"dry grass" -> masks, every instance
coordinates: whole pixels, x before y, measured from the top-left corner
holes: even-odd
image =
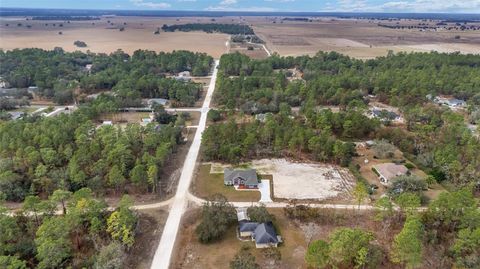
[[[357,147],[357,152],[360,156],[353,158],[353,165],[361,165],[359,170],[363,178],[365,178],[369,184],[374,184],[379,187],[376,191],[371,197],[376,200],[380,198],[387,191],[387,187],[380,183],[378,176],[372,171],[372,167],[378,164],[390,162],[395,159],[396,160],[404,159],[408,162],[410,162],[403,154],[400,150],[396,150],[393,159],[378,159],[374,158],[374,150],[363,147]],[[436,184],[424,192],[425,196],[431,199],[437,198],[439,194],[446,190],[440,184]],[[415,168],[411,170],[412,174],[416,175],[421,178],[426,178],[427,174],[419,168]],[[369,161],[366,165],[364,161],[367,159]]]
[[[136,233],[135,243],[129,251],[127,257],[125,264],[125,268],[130,268],[145,269],[150,268],[151,263],[161,236],[166,220],[168,216],[168,212],[166,208],[159,208],[157,209],[152,209],[139,211],[139,220]]]
[[[171,24],[176,23],[175,18],[114,17],[114,18],[103,18],[98,21],[73,21],[69,24],[62,21],[27,21],[23,18],[4,18],[0,20],[0,48],[7,50],[18,48],[28,48],[33,47],[47,49],[52,49],[56,47],[61,47],[67,51],[86,51],[110,53],[120,49],[130,54],[139,49],[158,51],[188,50],[195,52],[203,52],[217,58],[226,51],[226,42],[230,36],[223,34],[209,34],[202,32],[178,32],[170,33],[160,32],[159,36],[152,33],[164,24]],[[78,48],[72,44],[77,40],[85,41],[88,46],[84,48]],[[125,27],[124,31],[119,31],[119,27]],[[115,24],[110,26],[108,20]],[[59,23],[63,23],[63,27],[59,27]],[[25,26],[31,24],[31,29]],[[21,27],[16,25],[21,22]],[[58,35],[61,30],[62,35]]]
[[[236,202],[241,202],[260,201],[260,192],[256,191],[239,191],[235,190],[232,186],[225,186],[223,179],[223,174],[211,174],[210,171],[211,164],[204,165],[199,165],[196,176],[192,185],[192,190],[195,195],[202,198],[207,198],[217,193],[224,195],[229,201]]]
[[[254,242],[241,242],[236,237],[236,227],[232,227],[222,240],[207,245],[199,243],[194,231],[200,220],[199,209],[195,209],[187,214],[183,221],[182,232],[177,239],[176,252],[172,259],[171,268],[191,268],[195,269],[210,268],[229,268],[229,263],[244,244],[248,245],[261,268],[289,269],[293,268],[304,269],[308,268],[304,261],[304,257],[309,241],[320,239],[328,240],[329,235],[336,229],[342,227],[361,228],[373,232],[377,239],[374,243],[382,245],[387,251],[394,235],[401,229],[402,222],[397,222],[386,234],[380,229],[380,225],[372,220],[371,212],[365,212],[361,214],[352,211],[330,210],[322,213],[327,217],[317,222],[303,223],[289,219],[284,215],[283,209],[268,209],[275,218],[275,225],[284,241],[278,248],[281,254],[281,260],[276,262],[270,258],[265,257],[263,250],[255,249]],[[401,268],[390,263],[387,258],[378,268]]]
[[[345,20],[324,18],[318,21],[308,23],[302,22],[286,22],[273,24],[271,18],[248,18],[256,33],[266,42],[269,49],[283,55],[291,55],[314,54],[320,50],[327,51],[336,51],[357,58],[371,58],[386,55],[390,49],[395,52],[404,51],[429,51],[434,50],[442,52],[449,52],[460,51],[464,53],[480,53],[480,35],[478,31],[453,31],[421,32],[417,29],[408,30],[390,29],[377,26],[377,22],[373,22],[366,20]],[[461,35],[461,39],[455,39],[456,35]]]

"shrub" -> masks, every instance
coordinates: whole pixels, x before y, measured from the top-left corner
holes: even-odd
[[[78,40],[74,42],[74,45],[78,47],[83,47],[81,48],[86,47],[87,47],[87,45],[84,41],[80,41]]]

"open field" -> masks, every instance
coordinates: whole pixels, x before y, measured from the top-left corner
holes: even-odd
[[[309,243],[313,240],[322,239],[328,240],[329,234],[337,228],[346,227],[357,227],[373,232],[377,238],[376,243],[387,247],[392,241],[394,236],[401,227],[402,222],[395,223],[389,233],[383,233],[378,224],[372,220],[372,212],[356,213],[337,210],[322,210],[323,219],[319,219],[315,222],[302,223],[287,218],[282,209],[271,209],[267,210],[275,216],[275,224],[284,242],[278,249],[281,254],[281,260],[276,260],[266,256],[264,250],[256,249],[253,242],[240,242],[236,236],[236,226],[231,228],[222,240],[209,244],[202,244],[198,242],[194,231],[199,222],[200,214],[200,209],[192,209],[184,217],[182,223],[182,232],[179,236],[176,243],[176,252],[173,257],[171,268],[175,269],[186,268],[198,269],[209,268],[217,268],[222,269],[229,268],[229,263],[240,249],[243,244],[250,246],[250,251],[256,257],[256,261],[263,269],[304,269],[308,268],[304,261],[304,256]],[[402,268],[386,261],[376,268]]]
[[[386,55],[390,49],[395,52],[406,51],[418,51],[427,52],[432,50],[444,52],[480,53],[480,31],[469,30],[465,31],[457,30],[420,31],[420,29],[393,29],[377,26],[379,22],[360,19],[349,19],[327,18],[316,19],[311,22],[302,22],[286,21],[274,23],[273,17],[225,17],[216,18],[189,17],[183,18],[163,17],[103,17],[99,20],[91,21],[34,21],[21,17],[0,18],[0,48],[7,49],[35,47],[47,49],[61,47],[68,51],[78,50],[109,53],[121,49],[128,53],[141,49],[160,51],[185,50],[208,53],[214,57],[218,57],[227,51],[228,34],[209,34],[202,32],[180,32],[166,33],[162,31],[157,36],[153,32],[164,24],[205,23],[249,23],[258,36],[264,40],[269,50],[284,55],[293,55],[314,54],[320,50],[335,51],[358,58],[370,58]],[[265,58],[265,52],[258,48],[250,52],[241,46],[232,46],[231,51],[239,51],[255,58]],[[85,41],[88,46],[84,48],[77,48],[72,43],[77,40]],[[422,21],[411,20],[400,22],[415,25]]]
[[[0,48],[7,50],[18,48],[28,48],[33,47],[47,49],[52,49],[56,47],[61,47],[67,51],[76,51],[74,50],[110,53],[120,49],[128,53],[132,53],[136,50],[141,49],[157,51],[189,50],[195,52],[203,52],[217,58],[226,51],[226,42],[230,36],[223,34],[209,34],[202,32],[182,32],[166,33],[161,31],[157,36],[152,33],[164,24],[180,23],[174,18],[115,17],[113,18],[103,18],[97,21],[73,21],[69,23],[62,21],[28,21],[24,18],[0,18]],[[78,48],[73,44],[77,40],[85,41],[88,47]],[[120,32],[121,27],[126,29]],[[192,17],[190,21],[196,21]],[[20,22],[23,26],[17,26]],[[27,28],[28,24],[32,28]]]
[[[377,26],[377,22],[364,20],[324,18],[310,22],[292,22],[286,21],[274,24],[271,18],[252,18],[246,18],[253,27],[256,33],[266,42],[269,49],[282,55],[291,55],[314,54],[320,50],[329,51],[336,51],[357,58],[373,58],[379,56],[385,56],[390,49],[395,52],[406,51],[412,51],[427,52],[433,50],[441,52],[452,52],[459,51],[463,53],[480,53],[480,31],[441,30],[435,31],[421,31],[417,29],[391,29]],[[460,39],[454,38],[460,35]]]

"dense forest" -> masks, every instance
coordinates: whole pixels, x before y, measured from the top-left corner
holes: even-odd
[[[198,23],[194,23],[192,24],[164,25],[163,24],[162,28],[165,32],[169,32],[180,31],[184,32],[195,31],[203,31],[209,33],[223,33],[233,35],[237,35],[241,34],[246,35],[253,35],[254,33],[253,29],[249,25],[231,24],[226,24],[208,23],[204,24]]]
[[[39,89],[39,94],[47,98],[51,98],[59,104],[72,103],[79,94],[89,94],[107,90],[112,90],[126,103],[122,104],[126,106],[139,105],[139,98],[164,98],[171,99],[176,105],[191,105],[198,98],[201,87],[197,84],[189,82],[178,82],[166,77],[184,71],[190,71],[195,76],[203,76],[209,74],[213,59],[205,54],[182,51],[177,51],[170,53],[137,50],[131,56],[119,50],[111,55],[76,52],[70,53],[58,48],[51,51],[47,51],[39,49],[27,49],[7,51],[0,51],[0,76],[9,83],[11,87],[24,88],[36,85]],[[85,67],[91,64],[90,70]]]
[[[336,105],[347,106],[351,101],[356,102],[369,94],[376,95],[380,101],[396,106],[405,106],[424,103],[428,94],[437,95],[442,94],[453,95],[460,99],[467,100],[473,105],[480,105],[480,56],[472,55],[428,53],[400,53],[365,61],[353,59],[334,52],[326,53],[320,52],[313,57],[306,56],[296,57],[281,57],[275,55],[265,60],[253,60],[246,56],[238,53],[234,54],[223,55],[220,66],[221,74],[216,94],[218,103],[229,108],[247,106],[267,107],[272,106],[268,110],[278,107],[279,102],[286,102],[293,106],[299,106],[303,104],[324,105]],[[302,80],[287,83],[287,79],[291,74],[290,69],[294,69],[302,74]]]
[[[92,121],[100,113],[109,111],[114,105],[109,103],[108,97],[103,97],[71,114],[45,118],[34,116],[19,120],[0,123],[0,153],[1,157],[0,176],[0,192],[8,201],[21,201],[28,195],[39,195],[44,198],[57,189],[75,191],[84,187],[90,187],[97,194],[104,194],[109,192],[120,193],[127,191],[148,192],[156,192],[161,169],[181,140],[181,131],[173,122],[158,129],[153,126],[142,127],[137,124],[130,124],[125,128],[110,126],[96,127]]]
[[[348,140],[362,140],[374,138],[383,138],[398,146],[414,162],[435,177],[437,181],[447,180],[455,186],[477,184],[480,173],[480,144],[478,140],[466,126],[463,116],[448,109],[439,107],[431,103],[426,96],[430,94],[434,96],[441,94],[451,95],[467,101],[469,111],[477,111],[480,104],[480,56],[472,55],[427,53],[400,53],[365,61],[352,59],[334,52],[327,53],[319,52],[316,56],[286,57],[273,56],[263,60],[253,60],[246,56],[238,53],[225,55],[221,57],[215,100],[219,107],[229,110],[238,109],[245,114],[256,114],[268,112],[278,113],[281,106],[298,107],[305,124],[285,124],[283,133],[279,128],[273,133],[281,137],[276,142],[279,147],[275,150],[266,146],[268,152],[276,152],[280,149],[287,149],[289,144],[294,145],[298,149],[307,149],[306,152],[313,152],[307,147],[309,139],[320,140],[318,134],[322,132],[337,139]],[[377,124],[371,123],[364,116],[368,102],[367,95],[375,95],[379,101],[398,107],[404,113],[407,128],[381,127]],[[265,141],[246,129],[245,132],[252,136],[250,146],[242,139],[232,140],[229,148],[243,153],[234,156],[246,157],[249,148],[265,148]],[[224,151],[213,142],[213,146],[206,149],[208,158],[230,161],[235,159]],[[322,157],[315,159],[339,162],[337,158],[332,158],[331,143],[320,142],[318,147]],[[338,113],[318,112],[320,105],[337,105],[342,111],[338,115],[349,115],[349,118],[340,116],[330,116]],[[212,132],[217,136],[221,134],[216,125],[205,134]],[[300,79],[292,79],[294,72],[303,74]],[[295,141],[304,141],[297,144],[292,141],[285,141],[286,137]],[[239,132],[241,129],[227,132]],[[305,131],[310,126],[313,130]],[[224,136],[225,141],[231,141]]]
[[[295,118],[292,114],[288,105],[284,103],[280,105],[280,112],[276,115],[267,115],[265,122],[256,121],[237,124],[232,118],[225,123],[212,124],[203,135],[204,155],[209,160],[218,160],[236,163],[254,158],[271,157],[284,157],[301,158],[302,155],[313,160],[336,163],[344,166],[348,165],[355,152],[355,144],[348,142],[344,142],[338,138],[348,140],[367,137],[377,129],[379,125],[378,120],[372,120],[354,110],[338,113],[333,113],[328,110],[321,111],[312,116],[312,120],[305,121],[302,117]]]
[[[0,200],[0,268],[24,269],[29,268],[49,269],[54,268],[122,268],[128,252],[135,243],[136,228],[138,221],[138,215],[128,208],[134,203],[128,196],[124,196],[119,203],[118,207],[112,212],[108,211],[105,201],[98,199],[90,189],[82,188],[73,193],[59,189],[53,192],[46,200],[42,200],[37,196],[28,196],[17,214],[9,215]],[[61,209],[61,213],[55,214],[58,204]]]

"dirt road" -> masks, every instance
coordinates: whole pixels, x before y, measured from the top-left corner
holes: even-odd
[[[181,218],[185,210],[187,203],[188,190],[193,177],[196,161],[199,153],[201,142],[201,137],[206,125],[207,115],[214,90],[217,74],[218,61],[216,59],[213,72],[206,96],[202,107],[200,121],[195,136],[185,160],[184,164],[178,185],[176,194],[174,198],[168,218],[163,231],[162,236],[151,265],[151,269],[168,269],[173,249],[180,224]]]

